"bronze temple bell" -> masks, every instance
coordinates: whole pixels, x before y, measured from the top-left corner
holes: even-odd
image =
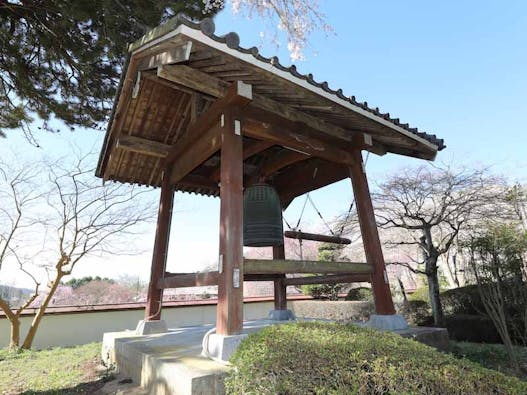
[[[278,246],[283,244],[283,234],[282,211],[279,196],[273,187],[264,183],[258,183],[245,189],[243,197],[243,213],[244,219],[243,230],[244,246],[257,247]]]

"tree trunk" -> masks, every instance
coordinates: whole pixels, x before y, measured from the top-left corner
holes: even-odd
[[[40,323],[48,306],[54,295],[62,277],[64,275],[59,271],[51,286],[48,294],[43,301],[38,310],[32,322],[21,348],[24,349],[30,349],[37,331]]]
[[[8,304],[4,299],[0,298],[0,309],[3,311],[10,323],[11,328],[10,333],[10,340],[9,349],[15,349],[19,347],[20,339],[20,321],[18,316],[13,312]]]
[[[19,347],[20,341],[20,320],[17,318],[12,319],[14,320],[10,320],[11,329],[10,334],[10,343],[9,348],[11,349],[15,349]]]
[[[405,306],[408,304],[408,300],[405,288],[403,283],[400,277],[397,278],[399,286],[400,287],[403,299],[403,302]]]
[[[444,326],[444,316],[442,307],[440,299],[440,289],[437,270],[437,258],[430,258],[430,270],[426,270],[427,279],[429,288],[429,293],[430,303],[432,311],[434,321],[434,325],[440,327]],[[428,267],[428,261],[427,264]]]

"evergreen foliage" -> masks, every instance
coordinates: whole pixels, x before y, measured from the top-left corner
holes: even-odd
[[[72,129],[77,126],[100,128],[107,119],[117,87],[117,81],[125,61],[128,44],[139,38],[149,30],[178,13],[183,13],[194,20],[216,12],[215,8],[205,8],[204,2],[199,0],[93,0],[89,1],[41,0],[27,2],[0,0],[0,135],[5,136],[6,130],[22,127],[30,134],[28,125],[36,115],[43,121],[42,127],[51,131],[49,122],[53,117],[61,120]]]
[[[80,287],[93,281],[97,281],[106,282],[110,284],[114,284],[115,280],[108,278],[102,278],[99,276],[91,277],[93,276],[85,276],[81,278],[73,278],[64,283],[66,284],[64,285],[70,286],[74,289],[76,289]]]
[[[315,299],[321,299],[338,300],[338,295],[344,286],[341,284],[318,284],[316,285],[303,285],[301,288],[303,293],[311,296]],[[336,244],[324,243],[318,247],[318,259],[321,261],[337,261],[341,255],[344,246]]]

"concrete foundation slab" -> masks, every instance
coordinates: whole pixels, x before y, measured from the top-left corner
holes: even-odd
[[[132,378],[134,384],[139,385],[150,394],[163,395],[224,395],[223,377],[230,370],[228,366],[213,360],[202,355],[202,341],[206,333],[213,329],[212,325],[202,326],[170,329],[165,333],[138,336],[132,331],[109,333],[104,334],[102,350],[104,359],[109,358],[109,363],[114,363],[120,376]],[[244,323],[243,336],[258,331],[266,326],[279,323],[271,320],[259,320]]]
[[[277,321],[290,321],[295,320],[295,316],[291,310],[287,309],[288,310],[271,310],[269,313],[268,317],[270,320]]]
[[[409,328],[405,318],[399,314],[388,315],[372,314],[369,320],[365,325],[365,326],[381,330],[390,331],[405,330]]]
[[[230,357],[236,350],[241,341],[247,337],[247,334],[233,335],[227,336],[213,333],[205,335],[203,342],[203,349],[202,354],[207,357],[209,357],[216,361],[226,363]]]
[[[165,333],[138,336],[132,331],[106,333],[103,338],[102,357],[109,363],[115,364],[120,377],[133,379],[131,386],[138,386],[148,394],[169,395],[224,395],[223,378],[230,369],[226,364],[215,361],[202,355],[203,337],[209,332],[213,333],[212,325],[201,326],[172,329]],[[212,334],[209,339],[212,347],[218,348],[218,354],[224,361],[228,358],[242,338],[269,325],[286,323],[289,321],[258,320],[244,323],[243,334],[238,336],[222,336]],[[407,328],[392,331],[404,337],[411,338],[437,348],[444,350],[448,349],[448,332],[442,328]]]
[[[162,320],[155,320],[151,321],[141,320],[138,324],[135,331],[136,335],[146,335],[162,333],[166,333],[168,330],[166,322]]]

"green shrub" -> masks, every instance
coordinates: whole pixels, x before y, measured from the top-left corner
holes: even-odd
[[[492,394],[527,394],[527,383],[495,371],[488,370],[473,362],[442,353],[424,345],[397,335],[349,325],[315,322],[305,322],[271,326],[251,335],[241,343],[231,360],[234,367],[225,380],[227,394],[407,394],[465,394],[469,395]]]
[[[342,284],[322,284],[320,285],[304,285],[301,287],[302,293],[312,296],[315,299],[319,299],[338,300],[338,294],[342,288]]]
[[[354,288],[350,289],[346,297],[345,296],[345,300],[352,301],[373,301],[373,293],[371,288],[365,287],[357,287],[359,288]]]
[[[433,319],[430,306],[428,302],[421,300],[411,300],[404,304],[403,310],[403,314],[410,325],[415,326],[433,326]]]
[[[476,315],[456,314],[458,315],[446,316],[445,319],[445,324],[451,339],[459,341],[482,343],[501,343],[501,339],[491,319],[486,316]]]
[[[501,339],[491,319],[487,316],[485,308],[481,299],[477,285],[470,285],[453,289],[446,291],[441,294],[441,298],[442,304],[446,317],[447,326],[451,337],[460,341],[483,342],[501,343]],[[519,344],[523,344],[523,335],[525,330],[522,312],[527,308],[522,302],[515,297],[513,285],[509,287],[505,286],[502,289],[502,295],[506,302],[504,309],[509,327],[517,330],[511,330],[511,337],[514,343]]]
[[[462,287],[456,288],[445,291],[440,296],[444,312],[448,315],[465,314],[471,315],[476,314],[481,314],[485,312],[485,309],[482,303],[477,286],[478,285],[469,285]]]
[[[414,292],[408,295],[408,300],[411,301],[415,301],[419,300],[422,301],[429,302],[429,291],[428,286],[424,286],[417,288]]]

